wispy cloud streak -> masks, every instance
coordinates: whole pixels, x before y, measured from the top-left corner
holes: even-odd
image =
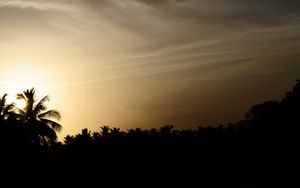
[[[69,11],[71,10],[70,1],[54,0],[49,1],[47,0],[1,0],[0,3],[0,7],[10,7],[24,9],[30,9],[45,10],[64,11]]]

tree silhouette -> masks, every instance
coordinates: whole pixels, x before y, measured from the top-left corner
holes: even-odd
[[[17,94],[17,98],[26,101],[26,108],[22,109],[17,108],[18,118],[22,123],[22,125],[25,129],[28,135],[28,138],[31,143],[39,145],[43,145],[47,146],[51,145],[56,142],[57,136],[56,132],[59,132],[62,128],[60,124],[51,119],[61,120],[61,114],[56,110],[48,110],[44,102],[49,101],[49,97],[47,95],[38,102],[35,97],[35,90],[33,87],[32,89],[28,89],[22,93]]]
[[[172,132],[172,129],[175,127],[172,125],[165,125],[162,127],[160,127],[159,132],[160,130],[160,134],[162,137],[169,138],[171,136]]]
[[[297,80],[295,85],[293,87],[292,91],[286,93],[286,94],[285,98],[281,101],[283,113],[284,113],[285,118],[290,119],[290,120],[295,122],[299,122],[300,110],[300,80]]]
[[[103,126],[99,128],[101,128],[101,129],[100,133],[103,138],[105,139],[109,138],[110,133],[111,129],[110,130],[109,126]]]
[[[8,119],[10,114],[12,114],[13,104],[7,104],[6,101],[7,94],[3,95],[0,99],[0,124],[1,126],[4,122],[4,121]]]
[[[90,132],[87,128],[83,129],[82,129],[80,134],[77,134],[75,138],[76,138],[77,145],[78,144],[83,146],[86,145],[91,144],[93,140],[93,138],[91,134],[91,130]]]
[[[20,99],[25,100],[27,104],[24,109],[18,109],[12,104],[6,104],[6,94],[0,98],[0,161],[4,164],[14,165],[15,169],[9,166],[8,170],[15,170],[15,179],[23,179],[27,181],[19,181],[29,187],[39,187],[45,185],[44,187],[52,187],[58,185],[62,187],[130,187],[230,187],[234,188],[249,187],[275,187],[282,182],[285,187],[299,182],[295,173],[298,160],[300,109],[300,80],[280,101],[272,100],[253,105],[245,115],[243,120],[225,125],[201,126],[196,129],[186,129],[176,130],[173,125],[165,125],[159,128],[144,129],[140,128],[132,128],[124,131],[116,127],[102,126],[98,132],[94,132],[86,128],[76,135],[67,135],[62,144],[52,144],[56,139],[56,132],[62,128],[58,123],[48,118],[60,119],[60,114],[55,110],[46,111],[45,102],[49,100],[48,96],[36,102],[34,88],[24,91],[16,96]],[[31,147],[32,143],[42,146],[49,146],[44,151],[44,147]],[[29,139],[31,144],[23,145]],[[50,178],[54,175],[63,178]],[[34,173],[27,173],[29,168]],[[10,174],[7,178],[0,178],[10,180]]]
[[[16,125],[15,122],[13,122],[15,116],[14,115],[13,108],[13,104],[7,104],[6,97],[7,97],[7,93],[0,98],[0,143],[5,145],[9,143],[10,144],[15,141],[15,137],[19,139],[17,133],[18,132],[15,125]]]
[[[278,101],[268,101],[261,104],[254,105],[249,111],[250,112],[246,113],[246,119],[253,120],[270,120],[275,118],[278,117],[280,104]]]

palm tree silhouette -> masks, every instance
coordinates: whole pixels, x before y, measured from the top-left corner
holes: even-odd
[[[23,126],[27,132],[29,137],[29,141],[34,144],[47,146],[51,145],[56,142],[57,136],[56,132],[58,132],[62,129],[61,125],[52,119],[60,120],[62,115],[56,110],[48,110],[44,102],[49,101],[49,97],[47,95],[38,102],[35,98],[35,90],[33,87],[32,89],[28,89],[22,93],[17,94],[17,99],[26,100],[26,105],[24,109],[19,109],[21,108],[16,107],[18,115],[18,119],[21,120]]]
[[[7,104],[6,100],[7,94],[4,94],[0,99],[0,125],[2,125],[7,118],[8,118],[11,111],[12,111],[13,105],[14,104]]]
[[[100,133],[101,135],[104,139],[108,139],[110,135],[111,130],[109,126],[102,126],[100,127],[101,129]]]

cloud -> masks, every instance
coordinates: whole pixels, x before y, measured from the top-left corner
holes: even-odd
[[[142,9],[145,14],[150,13],[157,13],[152,16],[159,15],[163,19],[173,18],[182,19],[194,22],[199,21],[216,24],[242,23],[265,24],[278,24],[291,19],[291,17],[299,16],[300,2],[296,0],[288,0],[284,1],[280,0],[235,0],[228,1],[228,0],[157,0],[143,0],[121,1],[112,0],[110,1],[104,1],[86,0],[81,2],[86,4],[96,11],[103,7],[114,10],[121,15],[128,16],[127,18],[136,20],[140,17],[135,18],[130,16]]]
[[[208,63],[218,67],[217,59],[223,59],[220,63],[234,60],[232,66],[237,66],[236,60],[247,58],[253,61],[270,55],[275,49],[277,53],[288,53],[283,47],[291,48],[289,51],[297,51],[297,40],[300,26],[299,9],[300,2],[292,0],[283,1],[277,0],[270,1],[264,0],[156,0],[133,0],[129,1],[109,0],[76,0],[72,1],[68,0],[40,1],[35,0],[23,1],[12,0],[8,1],[0,1],[0,7],[16,7],[26,9],[31,9],[46,10],[62,10],[70,8],[74,11],[69,14],[48,14],[41,18],[51,26],[52,31],[59,31],[60,35],[55,37],[74,45],[72,49],[77,49],[76,53],[83,53],[91,59],[85,61],[92,61],[90,68],[94,73],[98,71],[107,72],[112,74],[104,73],[107,78],[100,78],[104,80],[143,77],[170,72],[183,71],[197,67],[209,71],[213,70],[204,68]],[[101,62],[97,61],[96,57],[101,58]],[[230,63],[225,66],[231,67]],[[287,42],[288,37],[291,41]],[[33,19],[41,19],[40,17]]]
[[[144,0],[120,1],[116,0],[105,1],[87,0],[78,1],[77,7],[85,7],[84,14],[80,14],[78,18],[82,24],[88,22],[93,25],[88,31],[95,29],[95,32],[103,32],[104,36],[111,35],[115,41],[130,39],[133,45],[127,50],[136,50],[140,53],[143,49],[147,52],[156,50],[160,48],[172,47],[178,45],[186,45],[186,43],[224,37],[231,35],[240,35],[251,30],[257,30],[275,27],[282,27],[290,25],[300,24],[300,2],[292,0],[282,1],[234,0],[230,1],[222,0],[160,0],[158,1]],[[126,41],[127,45],[131,43]]]
[[[66,0],[54,0],[50,1],[46,0],[1,0],[0,3],[0,8],[10,7],[14,8],[27,9],[48,10],[59,11],[65,11],[70,10],[70,1]]]

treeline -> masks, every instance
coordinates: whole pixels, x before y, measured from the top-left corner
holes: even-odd
[[[62,128],[60,124],[55,121],[60,119],[60,113],[55,110],[47,110],[45,102],[49,100],[48,95],[41,100],[36,100],[34,88],[27,90],[22,93],[17,94],[18,98],[26,101],[27,106],[23,109],[18,108],[15,103],[9,104],[6,103],[6,94],[0,100],[0,143],[9,144],[13,142],[30,144],[38,146],[49,147],[56,145],[60,145],[73,146],[103,144],[132,143],[162,143],[166,141],[169,143],[176,142],[182,143],[195,141],[204,143],[216,142],[216,140],[228,137],[235,137],[251,135],[261,139],[279,134],[282,136],[289,133],[289,139],[292,139],[291,134],[297,134],[300,121],[299,115],[300,107],[300,82],[298,79],[291,91],[287,92],[284,98],[280,101],[273,100],[252,106],[249,111],[245,114],[245,119],[235,123],[229,123],[226,125],[221,125],[205,127],[199,126],[198,129],[186,129],[176,130],[173,125],[165,125],[157,129],[156,128],[148,129],[137,128],[124,131],[117,127],[101,126],[99,132],[92,132],[87,129],[83,129],[81,133],[66,136],[63,143],[57,142],[57,134]]]
[[[264,143],[273,140],[282,143],[294,141],[298,137],[300,122],[300,82],[298,79],[291,91],[286,93],[285,97],[279,101],[271,100],[252,106],[245,115],[245,119],[235,123],[229,123],[226,125],[221,125],[204,127],[200,126],[196,129],[186,129],[176,130],[173,125],[166,125],[159,128],[146,129],[136,128],[123,131],[116,127],[102,126],[99,132],[92,132],[88,129],[84,129],[76,135],[69,135],[64,138],[64,145],[72,147],[92,146],[103,145],[127,145],[125,144],[133,145],[178,144],[201,144],[203,148],[206,144],[219,144],[223,145],[234,140],[230,145],[235,143],[235,139],[254,142],[260,142]]]
[[[159,128],[145,129],[137,128],[123,131],[115,127],[102,126],[100,131],[92,132],[84,128],[80,134],[66,136],[62,148],[64,159],[60,161],[62,165],[68,164],[69,168],[81,164],[80,169],[86,169],[83,177],[93,177],[101,174],[102,184],[118,186],[126,185],[140,187],[169,187],[228,187],[268,187],[297,185],[297,177],[293,170],[297,170],[296,166],[298,158],[297,149],[299,145],[300,107],[300,81],[298,80],[290,92],[287,92],[283,99],[279,101],[268,101],[252,106],[245,115],[245,119],[235,123],[210,127],[198,127],[198,129],[186,129],[176,130],[173,125],[166,125]],[[89,173],[91,168],[100,169],[96,174]],[[117,177],[117,181],[110,181],[112,177]],[[72,177],[76,177],[76,168],[73,172]]]
[[[157,129],[145,129],[137,128],[124,131],[119,128],[106,126],[100,127],[100,131],[93,132],[84,128],[79,134],[66,136],[63,143],[56,141],[56,132],[59,124],[51,120],[46,124],[53,134],[47,134],[39,128],[41,119],[52,117],[59,119],[60,115],[57,111],[50,111],[49,115],[29,116],[36,111],[24,110],[30,120],[18,117],[16,110],[1,110],[0,143],[2,154],[2,165],[9,165],[4,169],[8,172],[12,171],[12,177],[17,178],[30,187],[167,187],[274,187],[279,185],[286,187],[299,185],[297,174],[297,168],[299,141],[300,111],[300,82],[298,79],[291,91],[286,93],[281,101],[268,101],[252,106],[245,115],[245,119],[238,122],[208,127],[198,127],[198,129],[175,129],[173,125],[165,125]],[[38,114],[45,114],[46,105],[38,111]],[[34,109],[39,103],[44,104],[45,99],[30,108]]]

